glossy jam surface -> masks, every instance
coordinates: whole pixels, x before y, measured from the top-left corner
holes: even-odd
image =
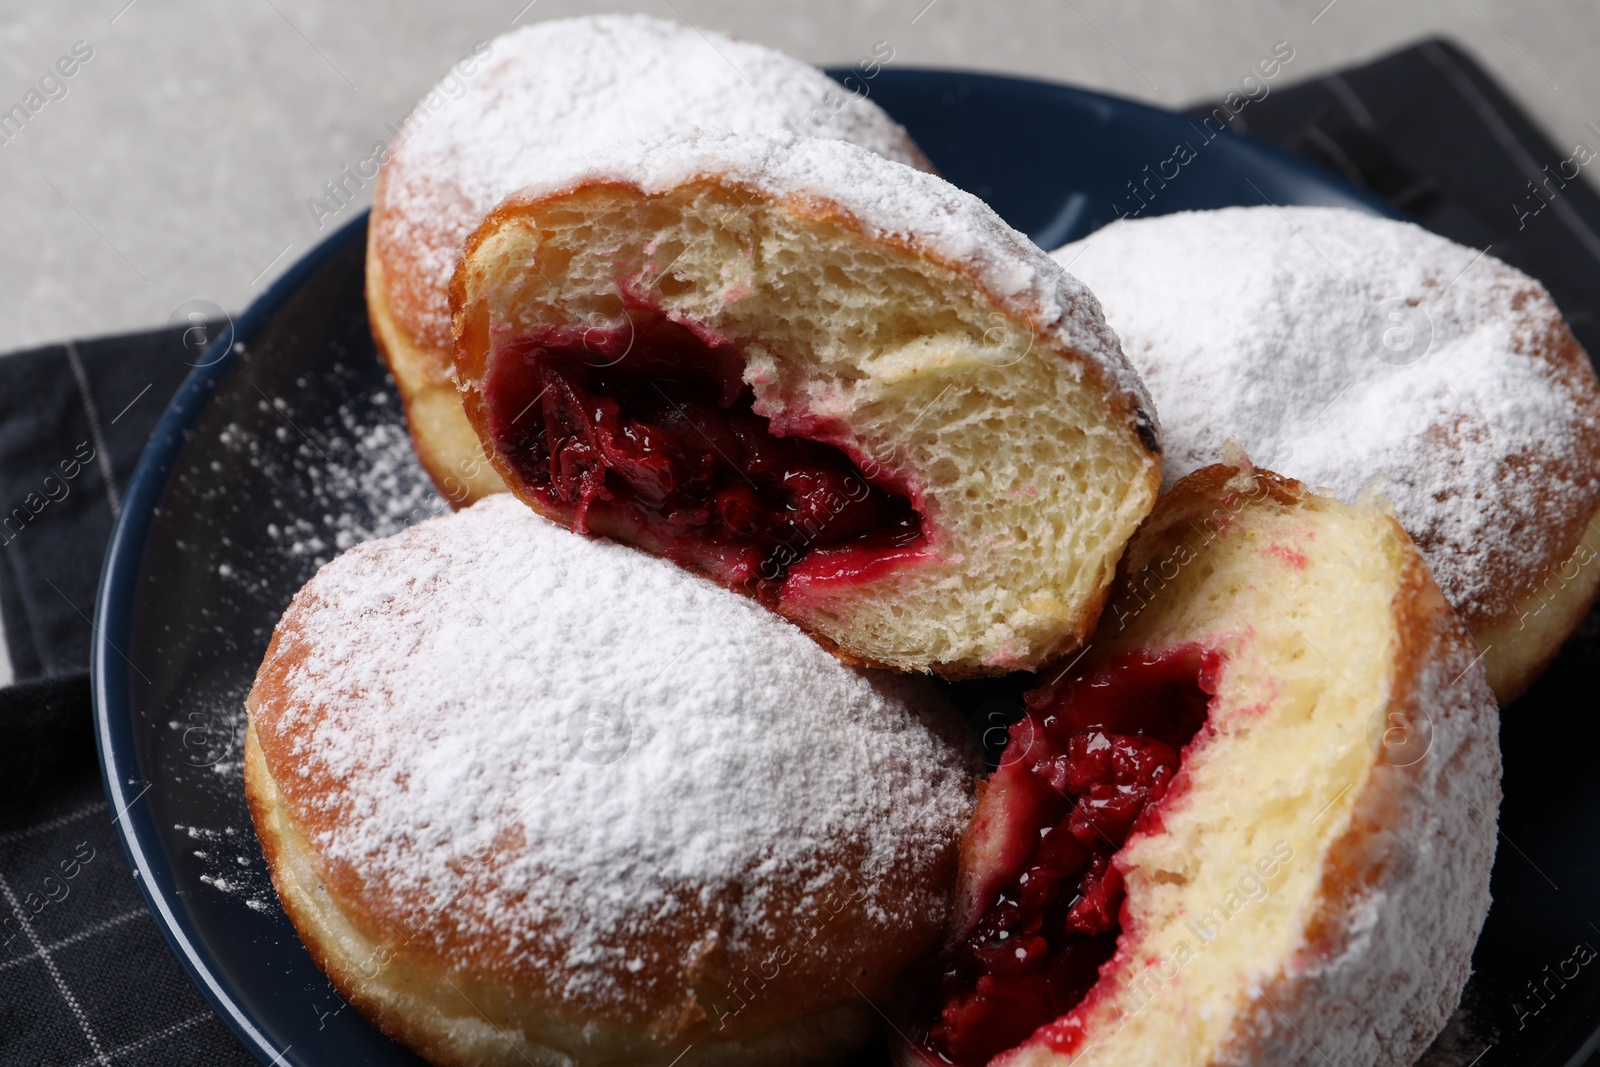
[[[1134,829],[1154,827],[1159,805],[1178,771],[1181,751],[1204,723],[1220,662],[1218,655],[1187,646],[1151,659],[1138,653],[1118,656],[1028,693],[1026,718],[1012,728],[1010,742],[982,800],[973,833],[983,837],[982,853],[993,866],[975,886],[981,911],[973,927],[938,959],[936,983],[917,1029],[920,1042],[934,1060],[977,1065],[1020,1043],[1079,1004],[1097,980],[1099,967],[1114,955],[1125,887],[1113,859]]]
[[[524,486],[542,501],[570,515],[571,525],[642,545],[722,581],[768,599],[780,596],[786,579],[815,583],[868,581],[920,552],[925,541],[920,517],[905,496],[869,478],[842,450],[818,441],[773,435],[766,420],[752,412],[752,393],[740,378],[744,359],[730,346],[712,345],[664,317],[643,315],[622,329],[558,331],[500,346],[484,388],[495,443]]]

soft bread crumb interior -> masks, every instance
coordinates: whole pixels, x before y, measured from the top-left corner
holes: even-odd
[[[811,586],[781,609],[857,658],[898,668],[972,674],[1002,672],[1083,643],[1126,540],[1152,503],[1151,464],[1125,417],[1110,410],[1102,382],[1036,336],[1027,320],[1002,311],[954,269],[861,235],[848,220],[802,213],[722,185],[696,182],[655,198],[618,186],[590,187],[544,202],[490,234],[465,263],[467,299],[499,341],[558,325],[626,326],[624,291],[744,349],[757,409],[780,432],[802,432],[842,447],[870,475],[908,488],[933,535],[934,557],[846,589]]]
[[[1196,642],[1227,655],[1206,729],[1188,750],[1174,794],[1161,809],[1161,832],[1137,834],[1118,857],[1127,884],[1126,923],[1117,954],[1083,1008],[1086,1039],[1073,1062],[1147,1067],[1149,1050],[1160,1048],[1167,1064],[1210,1064],[1251,999],[1303,942],[1316,909],[1325,856],[1345,830],[1381,750],[1391,671],[1399,646],[1391,605],[1401,586],[1405,543],[1377,511],[1310,496],[1295,508],[1268,501],[1231,513],[1228,505],[1150,565],[1136,595],[1114,602],[1101,633],[1113,633],[1111,645],[1156,651]],[[1042,1048],[1019,1055],[1018,1063],[1055,1062]]]

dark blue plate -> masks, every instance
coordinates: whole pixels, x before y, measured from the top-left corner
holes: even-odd
[[[341,1000],[308,957],[274,897],[243,799],[240,764],[243,701],[280,611],[319,564],[357,540],[386,534],[443,509],[408,450],[398,399],[369,339],[362,289],[365,218],[332,235],[260,298],[206,356],[168,407],[134,475],[107,555],[99,593],[93,666],[98,735],[105,782],[132,866],[179,960],[238,1037],[267,1064],[418,1064],[418,1058],[380,1035]],[[1208,131],[1190,119],[1101,95],[1029,81],[947,72],[888,70],[859,85],[904,123],[946,177],[986,198],[1003,216],[1048,247],[1085,234],[1131,208],[1130,183],[1147,193],[1145,214],[1258,203],[1343,205],[1386,215],[1390,209],[1326,174],[1258,142]],[[1590,1009],[1595,987],[1571,979],[1538,1017],[1541,1055],[1566,1049],[1549,1063],[1563,1063],[1583,1038],[1573,1013]],[[1159,185],[1146,183],[1183,142],[1195,157]],[[958,694],[979,712],[999,691],[978,685]],[[1552,967],[1569,958],[1571,945],[1539,940]],[[1497,895],[1536,892],[1517,877],[1497,881]]]

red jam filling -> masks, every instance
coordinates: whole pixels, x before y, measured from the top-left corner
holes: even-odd
[[[745,361],[733,346],[711,343],[658,315],[638,318],[619,329],[554,331],[498,346],[484,389],[495,444],[524,486],[542,501],[570,515],[572,527],[639,543],[731,586],[742,586],[769,600],[780,596],[786,578],[812,583],[867,582],[925,550],[921,518],[905,495],[866,475],[842,450],[817,440],[774,434],[765,419],[752,412],[753,394],[740,378]]]
[[[1180,753],[1204,723],[1221,660],[1217,654],[1186,646],[1151,659],[1138,653],[1118,655],[1090,671],[1069,675],[1026,695],[1027,717],[1011,729],[1011,740],[988,787],[975,824],[986,839],[980,848],[995,866],[977,887],[981,912],[969,932],[939,957],[932,996],[917,1030],[920,1042],[933,1059],[962,1065],[983,1063],[1014,1047],[1082,1002],[1116,949],[1125,886],[1113,859],[1134,830],[1154,827],[1159,805],[1179,769]]]

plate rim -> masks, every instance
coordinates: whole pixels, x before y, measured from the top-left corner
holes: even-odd
[[[366,231],[370,209],[364,209],[313,246],[234,319],[229,332],[208,348],[169,402],[155,426],[130,477],[107,544],[96,592],[90,663],[90,676],[98,766],[117,836],[141,894],[171,952],[223,1024],[264,1065],[306,1062],[271,1043],[217,972],[215,957],[200,946],[191,922],[167,898],[179,893],[163,850],[149,808],[136,805],[155,784],[140,780],[128,668],[132,666],[117,646],[127,643],[144,555],[161,496],[195,422],[256,334],[294,295],[309,277]],[[1190,116],[1131,99],[1043,79],[944,67],[900,67],[878,72],[895,80],[918,77],[958,79],[1048,93],[1067,100],[1112,106],[1122,112],[1164,121]],[[1412,221],[1394,207],[1338,175],[1310,163],[1266,141],[1228,129],[1227,134],[1247,150],[1316,183],[1331,187],[1383,217]],[[827,67],[824,71],[838,80],[856,68]],[[1589,1042],[1600,1042],[1600,1031]]]
[[[308,278],[366,230],[369,211],[365,209],[314,246],[247,307],[224,336],[205,350],[199,364],[188,374],[156,424],[128,482],[107,547],[97,588],[90,662],[90,679],[99,770],[116,832],[139,889],[173,955],[225,1025],[258,1059],[269,1054],[268,1064],[288,1063],[288,1048],[277,1050],[213,970],[211,955],[195,944],[190,923],[170,906],[166,890],[157,892],[157,873],[171,880],[171,865],[156,846],[152,815],[133,806],[155,785],[151,782],[130,798],[127,788],[140,783],[129,695],[130,680],[112,657],[131,667],[108,631],[126,642],[144,551],[169,472],[188,441],[188,432],[213,397],[226,372],[239,362],[249,339],[295,294]],[[159,866],[146,854],[147,843]]]
[[[1165,108],[1139,100],[1046,79],[972,70],[959,67],[885,67],[869,81],[868,91],[858,95],[867,100],[872,100],[870,82],[887,77],[890,81],[931,75],[999,86],[1022,86],[1079,102],[1109,104],[1124,112],[1135,112],[1152,119],[1165,120],[1176,118],[1192,123],[1199,121],[1185,112]],[[1253,134],[1237,131],[1230,126],[1220,132],[1232,139],[1236,147],[1270,160],[1308,180],[1333,187],[1377,215],[1394,220],[1418,224],[1412,216],[1334,171],[1321,167]],[[841,84],[845,76],[857,76],[860,72],[854,67],[825,66],[820,69]],[[1266,199],[1263,193],[1264,206],[1283,206]],[[1309,79],[1294,85],[1310,84]],[[1159,213],[1145,217],[1159,217]]]

